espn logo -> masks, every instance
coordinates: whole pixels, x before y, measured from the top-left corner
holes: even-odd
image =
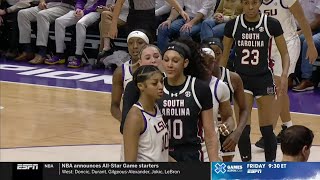
[[[17,170],[31,170],[29,169],[34,170],[38,170],[38,164],[17,164]]]

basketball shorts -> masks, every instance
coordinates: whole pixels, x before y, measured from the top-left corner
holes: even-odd
[[[197,148],[193,147],[182,146],[174,148],[174,150],[170,148],[169,151],[169,155],[174,158],[177,162],[185,162],[196,161],[203,162],[204,160],[203,152],[201,149],[201,145],[197,146]]]
[[[274,95],[276,94],[274,81],[273,78],[272,73],[265,73],[267,74],[256,76],[249,76],[241,74],[239,74],[243,82],[244,88],[244,92],[247,93],[251,94],[255,97],[258,98],[262,96],[270,95]]]
[[[300,55],[301,48],[299,36],[296,37],[290,40],[286,41],[289,55],[290,59],[288,75],[294,73],[296,65]],[[274,44],[272,44],[271,55],[271,59],[274,61],[273,74],[280,77],[282,73],[282,62],[280,53],[278,50],[277,46]]]

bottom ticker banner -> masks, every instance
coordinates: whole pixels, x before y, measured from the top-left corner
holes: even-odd
[[[299,179],[303,180],[308,179],[320,180],[320,163],[312,163],[282,162],[276,163],[278,162],[271,163],[261,162],[263,163],[257,162],[244,163],[238,162],[228,163],[224,163],[211,163],[211,179]]]
[[[320,179],[320,163],[263,163],[258,162],[244,163],[239,162],[225,163],[221,162],[217,163],[201,163],[197,162],[187,163],[122,163],[100,162],[77,162],[67,163],[69,162],[53,163],[25,162],[20,163],[17,162],[13,163],[0,163],[0,180],[19,180],[23,179],[32,180],[85,180],[83,179],[97,180],[104,179],[121,180],[129,178],[139,178],[139,180],[150,179],[154,180],[189,179],[197,180],[234,179]]]

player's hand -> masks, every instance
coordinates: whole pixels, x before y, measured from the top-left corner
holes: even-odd
[[[108,36],[110,37],[108,38],[115,39],[117,36],[118,32],[117,25],[115,25],[111,24],[110,30]]]
[[[309,63],[312,64],[315,62],[318,57],[318,53],[316,48],[314,44],[314,42],[312,46],[308,46],[306,55],[306,59],[309,59]]]
[[[223,135],[224,136],[228,136],[232,131],[232,127],[231,127],[232,125],[227,122],[225,122],[223,123],[218,125],[218,129],[219,133]]]
[[[237,144],[238,144],[241,134],[242,133],[238,133],[237,131],[232,132],[228,137],[227,137],[222,146],[223,149],[227,151],[234,151]]]
[[[277,95],[278,93],[280,97],[281,96],[287,93],[288,85],[288,77],[284,75],[282,75],[280,81],[281,81],[280,83],[280,87],[275,89],[277,90]]]

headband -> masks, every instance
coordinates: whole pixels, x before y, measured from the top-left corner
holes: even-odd
[[[169,45],[165,51],[166,52],[168,50],[173,50],[179,53],[183,58],[188,59],[189,59],[191,55],[190,54],[190,48],[186,45],[182,43],[177,42],[173,42],[175,43],[169,44]]]
[[[209,55],[213,57],[214,58],[215,58],[215,54],[214,51],[210,48],[201,48],[200,51],[202,54]]]
[[[133,31],[128,35],[127,40],[128,43],[129,39],[134,37],[143,39],[148,45],[149,43],[149,39],[148,37],[144,32],[140,31]]]
[[[223,49],[223,45],[220,40],[221,39],[213,38],[208,38],[204,40],[203,39],[203,43],[205,43],[209,45],[210,47],[210,45],[214,45],[218,46],[222,51]]]

